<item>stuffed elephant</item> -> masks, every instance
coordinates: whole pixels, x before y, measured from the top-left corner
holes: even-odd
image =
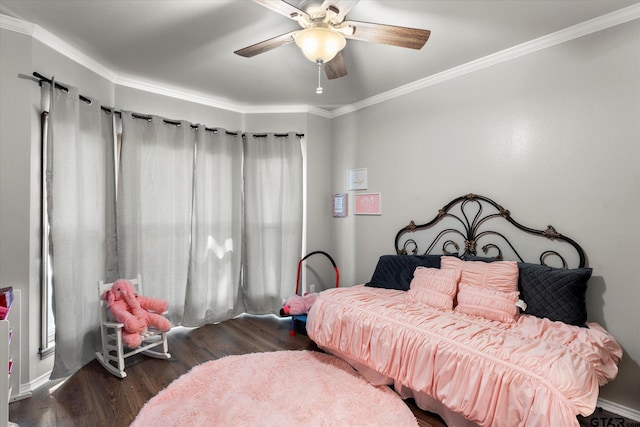
[[[133,284],[127,280],[121,279],[114,282],[110,290],[105,291],[104,298],[111,313],[114,319],[124,325],[123,330],[123,341],[126,346],[133,349],[139,347],[142,342],[144,334],[150,326],[157,328],[160,331],[168,331],[171,326],[169,320],[160,314],[165,312],[168,306],[167,302],[163,300],[141,296],[136,293]]]
[[[281,316],[288,315],[294,315],[307,314],[317,297],[318,293],[308,293],[302,296],[298,295],[294,295],[290,297],[284,302],[283,306],[280,311]]]

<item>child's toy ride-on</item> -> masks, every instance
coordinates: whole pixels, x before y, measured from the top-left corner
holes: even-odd
[[[290,335],[295,336],[295,322],[298,321],[306,325],[307,314],[317,296],[316,292],[310,292],[303,295],[299,295],[302,263],[311,256],[315,254],[321,254],[327,257],[331,263],[335,271],[336,275],[335,288],[339,287],[339,271],[333,258],[327,253],[323,251],[315,251],[308,254],[301,259],[298,264],[297,278],[295,294],[286,300],[280,312],[280,316],[292,316],[292,321]]]

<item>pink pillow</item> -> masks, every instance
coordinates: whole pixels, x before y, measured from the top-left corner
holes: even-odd
[[[460,282],[475,286],[509,292],[518,290],[518,276],[519,272],[517,262],[513,261],[498,261],[489,263],[481,261],[464,261],[458,258],[449,256],[445,256],[441,258],[441,269],[453,269],[461,271],[461,277]]]
[[[475,286],[464,283],[460,283],[457,298],[457,305],[454,312],[458,312],[507,323],[511,323],[515,321],[518,311],[516,304],[519,298],[519,291],[504,292]]]
[[[413,278],[410,284],[410,288],[405,295],[405,302],[410,303],[420,303],[437,309],[448,310],[453,310],[453,300],[457,290],[458,282],[460,278],[460,272],[456,270],[445,270],[434,268],[418,267],[414,272]]]
[[[454,257],[447,256],[441,258],[441,268],[461,272],[461,276],[455,311],[508,323],[515,321],[518,311],[516,304],[519,298],[518,285],[519,268],[516,261],[499,261],[488,263],[480,261],[464,261]]]

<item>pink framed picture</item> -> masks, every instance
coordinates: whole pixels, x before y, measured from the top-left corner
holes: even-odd
[[[361,194],[355,194],[354,197],[355,201],[354,205],[354,214],[359,215],[381,215],[381,193],[363,193]]]

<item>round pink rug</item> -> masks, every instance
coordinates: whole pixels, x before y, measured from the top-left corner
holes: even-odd
[[[418,426],[415,416],[399,397],[388,386],[372,386],[344,361],[328,354],[310,351],[281,351],[230,356],[198,365],[176,380],[145,404],[133,423],[133,427],[150,426],[279,426],[287,425],[304,426]]]

